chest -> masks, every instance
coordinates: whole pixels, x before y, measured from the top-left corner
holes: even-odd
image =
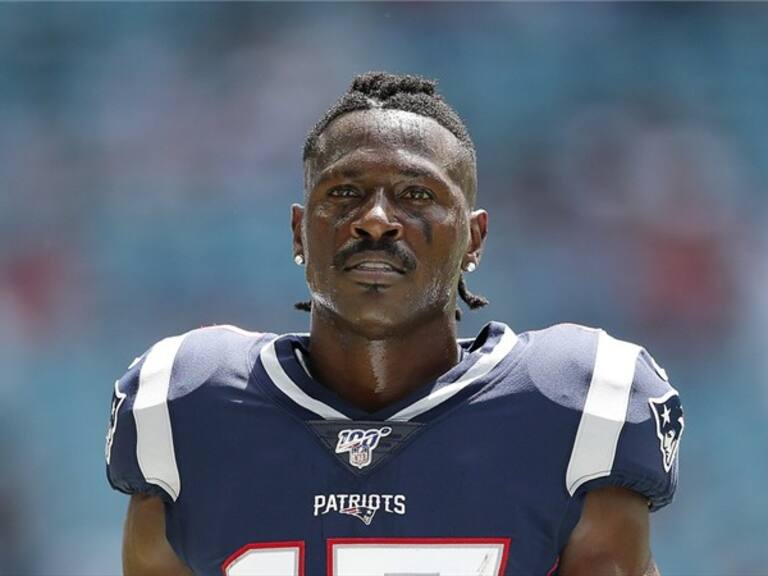
[[[308,574],[350,576],[482,574],[492,576],[522,572],[548,572],[561,547],[561,525],[569,504],[563,481],[569,450],[558,438],[557,421],[539,428],[529,417],[531,407],[521,403],[506,405],[499,403],[466,407],[438,421],[412,426],[397,442],[385,423],[344,423],[323,436],[316,427],[267,404],[240,410],[228,409],[222,420],[208,421],[193,443],[181,442],[179,458],[184,485],[181,497],[169,512],[169,539],[177,550],[199,573],[294,575]],[[534,413],[546,420],[546,411],[538,407]],[[378,443],[368,433],[377,430]]]

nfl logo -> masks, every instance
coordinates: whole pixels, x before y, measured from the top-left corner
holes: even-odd
[[[386,426],[384,427],[365,430],[363,429],[347,429],[339,431],[338,436],[338,442],[335,450],[337,454],[345,453],[349,452],[349,461],[352,466],[361,469],[367,466],[372,462],[373,457],[372,452],[379,444],[381,438],[389,435],[392,431],[391,427]]]
[[[371,450],[364,444],[358,444],[358,445],[350,449],[350,464],[359,468],[362,468],[370,464],[371,458]]]

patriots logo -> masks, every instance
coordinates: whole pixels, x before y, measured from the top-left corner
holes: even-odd
[[[370,525],[376,512],[377,508],[375,508],[364,506],[355,506],[339,510],[340,513],[350,515],[355,517],[362,521],[366,526]]]
[[[389,435],[392,431],[392,427],[386,426],[384,427],[365,430],[359,429],[345,429],[338,432],[338,440],[335,451],[338,454],[349,453],[349,460],[351,465],[360,469],[369,465],[372,461],[372,455],[373,451],[379,444],[381,438]]]
[[[111,459],[111,451],[117,425],[117,421],[120,408],[127,395],[118,389],[119,380],[116,380],[114,386],[114,394],[111,408],[110,421],[106,436],[105,457],[107,464],[109,464]]]
[[[684,419],[682,407],[677,391],[673,390],[658,398],[650,398],[649,403],[656,422],[656,432],[660,442],[660,448],[662,455],[665,472],[670,472],[684,428]]]

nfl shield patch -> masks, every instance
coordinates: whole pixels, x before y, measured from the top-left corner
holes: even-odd
[[[345,429],[338,432],[338,442],[335,450],[337,454],[349,453],[349,463],[356,468],[361,469],[369,465],[372,461],[372,455],[373,451],[379,444],[382,437],[389,436],[392,432],[392,428],[388,426],[369,429]]]
[[[659,439],[664,468],[667,473],[671,470],[684,427],[684,420],[682,407],[677,391],[672,390],[662,397],[649,399],[649,403],[656,422],[656,432]]]
[[[312,430],[322,442],[349,471],[361,475],[368,474],[379,465],[389,459],[411,440],[424,424],[405,422],[358,421],[322,421],[308,421]]]

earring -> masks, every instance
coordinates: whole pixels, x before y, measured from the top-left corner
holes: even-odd
[[[477,269],[477,265],[473,262],[468,262],[464,268],[464,270],[468,273],[470,273]]]
[[[296,265],[301,266],[303,266],[305,262],[304,258],[302,254],[296,254],[294,257],[294,261]]]

